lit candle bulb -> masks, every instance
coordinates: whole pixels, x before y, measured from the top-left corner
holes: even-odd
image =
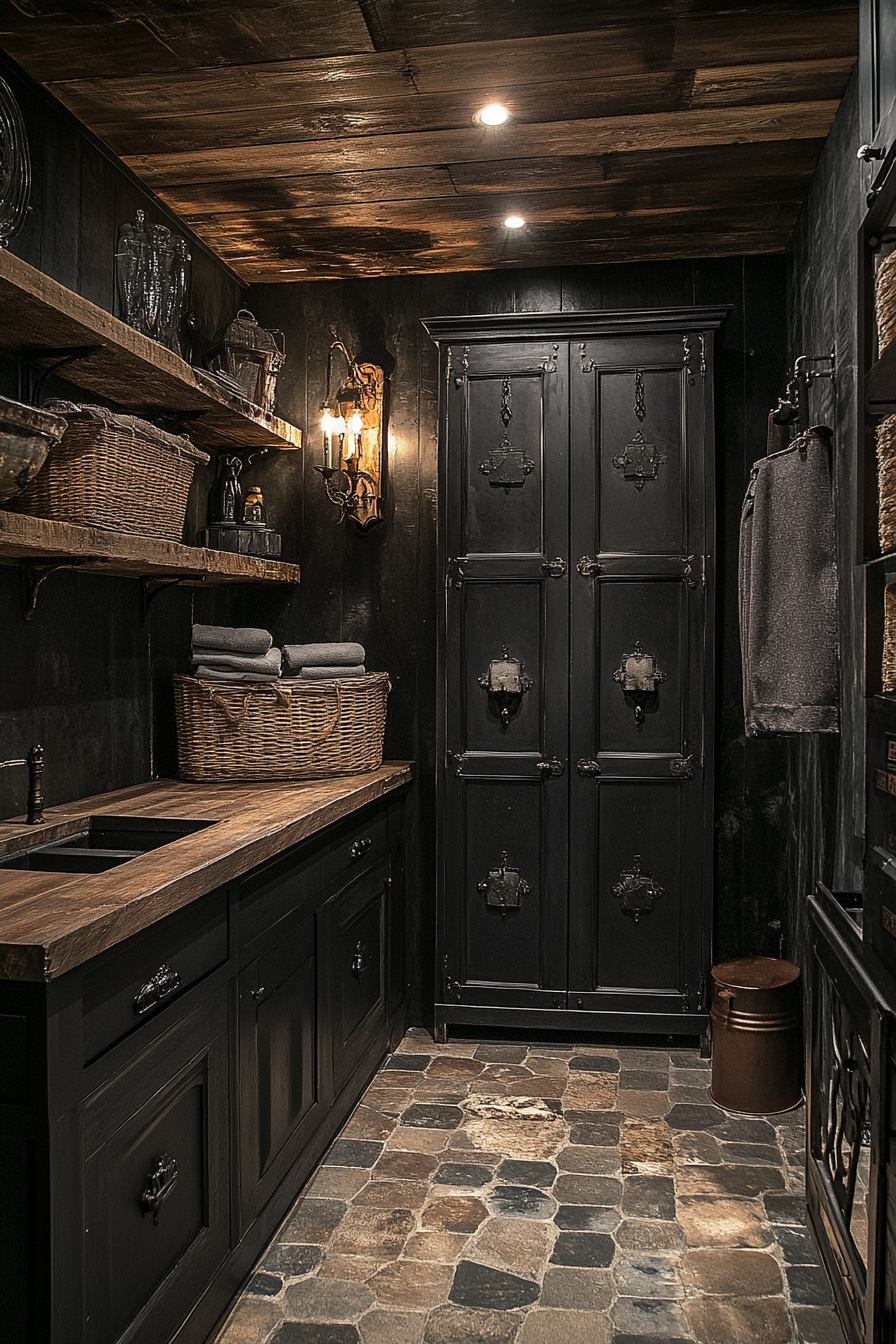
[[[334,420],[330,412],[329,408],[325,408],[324,412],[322,416],[321,425],[324,437],[323,442],[323,465],[325,469],[331,469],[333,465],[332,454],[332,438],[334,430]]]
[[[337,437],[338,441],[338,445],[335,464],[338,470],[342,465],[343,449],[343,444],[346,432],[346,422],[341,415],[333,418],[332,431]]]
[[[350,416],[347,427],[347,431],[349,435],[349,447],[347,455],[349,458],[355,455],[360,459],[361,443],[361,435],[363,427],[363,423],[360,414],[356,411]]]

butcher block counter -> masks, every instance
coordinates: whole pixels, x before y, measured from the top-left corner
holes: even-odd
[[[392,761],[362,775],[320,781],[202,784],[166,780],[140,785],[46,810],[46,825],[36,827],[14,822],[0,823],[0,860],[37,844],[59,841],[83,828],[85,817],[112,816],[205,821],[215,823],[101,873],[36,872],[0,868],[0,979],[38,982],[55,979],[213,890],[411,781],[411,765]]]

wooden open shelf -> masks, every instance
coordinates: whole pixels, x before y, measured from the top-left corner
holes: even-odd
[[[300,582],[300,567],[294,564],[190,546],[161,539],[65,523],[8,512],[0,508],[0,563],[23,561],[42,567],[66,567],[66,561],[80,571],[97,572],[114,576],[169,578],[211,584],[258,582],[293,584]]]
[[[59,371],[66,380],[135,412],[176,412],[182,417],[182,431],[203,449],[237,451],[250,448],[296,449],[301,447],[303,431],[215,385],[174,353],[6,251],[0,249],[0,350],[46,367],[71,351],[83,352]]]

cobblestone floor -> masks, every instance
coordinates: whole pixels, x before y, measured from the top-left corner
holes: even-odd
[[[760,1344],[844,1344],[824,1273],[803,1217],[803,1109],[770,1119],[725,1114],[707,1100],[708,1066],[693,1049],[534,1045],[463,1041],[436,1046],[425,1032],[414,1029],[378,1074],[265,1254],[215,1344]]]

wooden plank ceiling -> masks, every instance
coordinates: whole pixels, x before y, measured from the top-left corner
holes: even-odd
[[[15,0],[0,13],[0,44],[81,119],[248,281],[275,281],[768,252],[786,248],[822,144],[857,57],[857,5],[810,0],[724,4],[706,0],[242,0]],[[474,124],[473,112],[492,100],[505,104],[513,118],[499,129]],[[515,233],[502,225],[511,212],[528,221]]]

